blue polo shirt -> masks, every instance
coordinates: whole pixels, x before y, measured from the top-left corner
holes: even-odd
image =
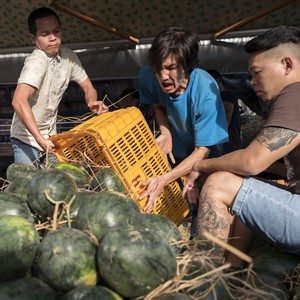
[[[140,72],[139,77],[139,83],[140,103],[153,104],[160,103],[166,110],[171,127],[173,146],[172,152],[175,158],[183,159],[190,155],[194,150],[196,146],[209,146],[218,145],[228,141],[226,117],[223,104],[216,81],[205,71],[201,69],[194,69],[190,75],[190,79],[187,87],[183,94],[176,96],[164,93],[161,89],[155,75],[149,66],[144,66]]]

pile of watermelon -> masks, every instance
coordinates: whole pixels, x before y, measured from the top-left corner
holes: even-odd
[[[111,300],[148,299],[160,300],[223,299],[297,299],[300,294],[298,282],[300,277],[299,257],[275,251],[267,251],[264,247],[254,258],[255,263],[253,269],[257,276],[249,280],[249,273],[243,280],[239,277],[233,280],[223,266],[209,265],[203,260],[206,254],[197,250],[197,242],[190,255],[188,245],[182,242],[182,235],[178,227],[166,217],[161,215],[142,213],[136,202],[128,196],[118,175],[111,168],[102,168],[95,174],[91,175],[78,165],[67,163],[55,163],[44,169],[39,169],[20,163],[12,163],[7,170],[7,183],[0,193],[0,299],[17,300],[45,300],[60,299],[64,300],[95,299]],[[287,276],[295,282],[289,286],[287,282]],[[155,294],[156,290],[161,290],[161,294]]]
[[[57,163],[45,169],[38,170],[31,166],[19,163],[12,163],[7,170],[7,186],[0,193],[0,299],[131,299],[144,296],[160,285],[176,276],[177,268],[176,256],[180,248],[172,243],[181,240],[181,233],[175,224],[164,216],[143,214],[135,201],[127,196],[119,177],[109,168],[102,169],[91,178],[83,169],[75,165],[64,163]]]

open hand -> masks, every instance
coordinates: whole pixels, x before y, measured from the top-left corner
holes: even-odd
[[[103,101],[93,101],[88,104],[89,109],[94,113],[98,114],[99,115],[103,113],[105,113],[109,111],[108,107],[105,105]]]
[[[148,178],[142,185],[146,188],[141,194],[140,199],[142,199],[146,197],[148,197],[148,201],[144,207],[144,211],[148,213],[155,210],[157,198],[159,197],[162,192],[164,187],[165,187],[166,183],[163,175],[159,176],[156,176]]]
[[[183,197],[187,199],[190,204],[197,204],[198,202],[201,187],[200,180],[200,174],[198,171],[192,170],[189,174],[186,179],[186,182],[183,189]]]
[[[45,152],[49,153],[53,153],[53,150],[55,146],[53,142],[47,139],[42,139],[44,140],[38,141],[38,142],[41,147],[42,147]]]

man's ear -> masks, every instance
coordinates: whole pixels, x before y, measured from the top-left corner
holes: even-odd
[[[34,35],[30,33],[29,34],[30,39],[34,45],[36,42],[36,40],[35,35]]]
[[[288,75],[288,74],[293,67],[293,62],[291,58],[289,57],[285,57],[282,59],[282,63],[284,64],[286,75]]]

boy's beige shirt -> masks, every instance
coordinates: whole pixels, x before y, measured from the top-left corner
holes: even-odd
[[[56,126],[58,107],[64,93],[68,86],[70,81],[81,82],[88,78],[88,77],[77,56],[71,49],[61,47],[58,55],[53,58],[48,57],[42,50],[36,48],[26,59],[22,71],[18,80],[18,84],[23,83],[30,85],[38,89],[28,101],[31,107],[39,129],[42,135],[46,138],[57,133]],[[39,145],[34,138],[21,122],[15,112],[14,114],[11,127],[11,136],[42,151],[43,150]]]

